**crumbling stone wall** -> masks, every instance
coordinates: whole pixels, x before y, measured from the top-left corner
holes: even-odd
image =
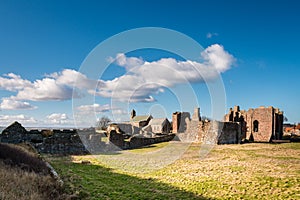
[[[74,131],[64,132],[60,132],[56,131],[53,135],[46,137],[43,138],[43,142],[41,143],[35,143],[34,146],[40,153],[59,154],[72,154],[76,155],[81,154],[87,154],[88,152],[82,142],[79,136],[75,130]]]
[[[195,108],[192,119],[186,122],[187,128],[181,132],[177,132],[179,139],[184,142],[201,142],[207,144],[234,144],[241,143],[242,135],[242,129],[240,124],[235,122],[230,122],[208,121],[201,121],[200,115],[199,113],[199,109]],[[177,123],[183,121],[182,119],[180,120],[176,119],[175,125],[173,121],[173,129],[179,125]],[[180,116],[180,111],[173,114],[175,119]]]
[[[2,133],[0,136],[0,142],[9,143],[19,143],[24,142],[28,140],[30,136],[28,134],[27,130],[19,123],[15,121],[14,123],[13,123],[2,131]]]
[[[239,123],[222,122],[218,122],[221,124],[222,128],[222,130],[218,138],[218,144],[237,144],[241,143],[242,135],[241,131],[241,127]]]
[[[249,109],[248,111],[240,110],[239,106],[235,106],[234,109],[230,109],[229,113],[224,117],[224,121],[229,122],[237,122],[241,124],[242,128],[242,139],[246,139],[251,141],[262,142],[270,142],[271,140],[282,139],[283,131],[283,112],[276,108],[271,107],[273,106],[267,107],[261,107],[254,109]]]
[[[134,136],[130,138],[129,139],[128,143],[123,147],[131,149],[145,146],[158,143],[170,141],[175,137],[175,134],[165,134],[167,135],[162,135],[154,137],[151,138]]]
[[[123,134],[121,133],[116,132],[118,131],[113,130],[111,131],[110,132],[108,136],[109,141],[113,144],[122,149],[124,148],[125,141],[124,140],[125,138]]]
[[[18,143],[27,142],[37,149],[38,153],[63,154],[84,154],[88,153],[85,143],[101,142],[99,141],[93,141],[99,139],[99,137],[91,137],[92,135],[96,136],[97,134],[94,129],[78,130],[73,129],[57,130],[33,130],[27,131],[19,122],[15,122],[7,127],[0,135],[0,142],[7,143],[12,143],[16,144]],[[85,141],[83,144],[82,137]]]
[[[172,123],[173,133],[180,133],[184,132],[188,129],[190,120],[190,113],[186,112],[176,112],[172,114]]]

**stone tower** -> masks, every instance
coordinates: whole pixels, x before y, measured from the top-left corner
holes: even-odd
[[[136,115],[136,111],[133,109],[131,112],[130,120],[131,119],[132,120]]]
[[[200,108],[198,107],[194,109],[194,112],[192,118],[193,121],[201,121],[200,112]]]

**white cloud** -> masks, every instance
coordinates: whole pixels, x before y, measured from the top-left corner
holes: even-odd
[[[72,99],[72,97],[79,97],[79,94],[73,94],[73,85],[76,81],[80,82],[79,86],[83,88],[87,88],[89,89],[97,84],[97,81],[90,80],[84,75],[74,70],[66,69],[61,72],[52,74],[42,79],[39,79],[32,82],[28,80],[23,79],[18,75],[11,73],[7,74],[0,78],[0,89],[16,92],[16,94],[12,99],[20,101],[26,100],[35,101],[60,101],[65,100]]]
[[[125,57],[127,56],[123,53],[118,53],[120,54],[117,54],[115,58],[110,57],[108,60],[111,62],[113,62],[113,61],[120,66],[124,66],[127,70],[130,70],[132,68],[143,65],[145,61],[141,58],[131,57]]]
[[[7,126],[15,121],[17,121],[23,125],[25,126],[28,125],[32,125],[37,124],[38,121],[32,117],[27,116],[22,114],[18,115],[0,115],[0,125],[3,126]]]
[[[111,108],[109,104],[102,105],[98,104],[94,104],[90,105],[82,105],[76,108],[81,112],[88,113],[94,112],[99,113],[107,112],[111,110]]]
[[[47,78],[45,78],[41,80],[36,80],[31,86],[25,87],[17,93],[16,98],[17,99],[22,100],[41,101],[60,100],[64,100],[71,99],[72,97],[73,91],[71,87],[67,85],[62,85],[57,83],[55,79]]]
[[[215,36],[218,36],[218,33],[212,33],[210,32],[206,34],[206,37],[209,39]]]
[[[2,98],[2,103],[0,105],[0,109],[3,110],[30,110],[38,108],[35,106],[33,106],[27,102],[19,101],[12,98]]]
[[[232,55],[225,51],[223,46],[216,44],[214,44],[205,49],[205,51],[201,53],[201,56],[208,62],[207,64],[208,66],[212,66],[220,72],[224,72],[230,69],[230,68],[233,64],[235,62],[235,58]]]
[[[68,114],[62,113],[54,113],[49,115],[45,118],[47,118],[46,123],[57,124],[69,124],[71,121],[67,115]]]
[[[108,104],[101,105],[94,103],[96,104],[88,105],[82,105],[78,107],[77,106],[77,110],[83,113],[94,113],[92,112],[99,113],[103,113],[112,111],[113,113],[118,114],[124,114],[128,113],[121,109],[112,107]]]
[[[25,87],[27,87],[31,85],[31,82],[27,80],[22,79],[21,76],[17,75],[13,73],[8,73],[10,74],[4,74],[4,77],[0,77],[0,89],[2,89],[10,91],[16,91],[21,90]]]
[[[90,89],[96,86],[97,85],[97,81],[96,80],[92,80],[88,78],[83,74],[77,71],[70,69],[64,69],[62,72],[54,73],[48,76],[50,77],[54,79],[55,79],[56,84],[61,85],[70,86],[68,87],[73,87],[75,83],[79,83],[81,84],[76,84],[76,87],[78,87],[81,89],[85,88],[86,89]]]
[[[145,61],[141,58],[133,57],[127,57],[124,53],[117,54],[116,58],[109,58],[110,61],[114,61],[120,66],[126,68],[126,74],[111,80],[91,80],[85,75],[72,69],[68,69],[48,75],[44,78],[36,80],[32,82],[28,80],[23,79],[19,76],[11,73],[0,77],[0,89],[16,92],[15,96],[10,97],[10,100],[6,100],[2,102],[3,108],[34,109],[27,101],[60,101],[72,99],[73,97],[80,98],[80,94],[73,94],[74,90],[74,85],[78,89],[97,95],[121,101],[140,102],[151,102],[155,101],[154,95],[163,92],[163,87],[174,87],[174,85],[195,82],[203,82],[215,79],[218,75],[230,69],[235,60],[233,56],[224,50],[223,46],[215,44],[205,49],[200,55],[204,62],[197,62],[189,60],[185,61],[179,61],[173,58],[163,58],[159,60],[150,62]],[[103,105],[98,107],[92,108],[103,113]]]
[[[152,95],[161,92],[163,87],[172,87],[178,84],[194,82],[203,82],[215,79],[219,74],[229,70],[235,61],[234,57],[226,51],[224,49],[222,45],[214,44],[205,49],[201,54],[201,56],[204,62],[197,62],[188,60],[186,61],[178,61],[172,58],[163,58],[157,61],[147,62],[139,58],[126,58],[124,54],[118,54],[116,58],[117,62],[116,63],[122,67],[126,68],[127,72],[126,74],[115,79],[101,82],[95,94],[104,97],[111,97],[117,100],[135,102],[151,102],[155,101]]]

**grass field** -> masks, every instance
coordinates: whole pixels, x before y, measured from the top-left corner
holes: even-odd
[[[46,157],[61,175],[66,187],[67,192],[74,193],[81,199],[300,199],[300,143],[270,144],[262,144],[258,143],[238,145],[218,145],[203,159],[199,159],[200,144],[193,144],[188,147],[184,145],[161,143],[147,148],[117,152],[115,154],[91,156],[53,157]],[[168,159],[169,155],[162,157],[157,157],[157,152],[161,152],[169,146],[173,153],[176,148],[188,149],[179,159],[164,167],[155,164],[159,159]],[[89,160],[92,164],[80,164],[84,160]],[[150,162],[140,163],[141,158]],[[153,170],[140,170],[143,169],[151,169]]]

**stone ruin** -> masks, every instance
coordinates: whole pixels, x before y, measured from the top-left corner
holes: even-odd
[[[207,144],[236,144],[241,143],[241,128],[240,124],[236,123],[228,122],[210,121],[206,120],[201,120],[200,112],[200,108],[195,108],[191,119],[190,114],[186,112],[177,112],[173,113],[172,117],[173,125],[173,133],[177,133],[177,135],[181,141],[188,142],[201,142]]]
[[[238,144],[246,141],[259,142],[268,142],[281,140],[283,133],[283,112],[278,109],[271,106],[269,107],[261,107],[254,109],[249,109],[248,111],[240,110],[239,106],[235,106],[234,109],[230,109],[229,113],[224,116],[224,122],[216,121],[201,121],[199,108],[195,108],[192,118],[190,118],[190,114],[185,112],[176,112],[172,114],[173,124],[173,132],[177,134],[182,141],[197,142],[212,144]]]
[[[200,112],[200,108],[195,108],[192,118],[188,112],[176,112],[172,114],[172,133],[158,134],[151,133],[142,127],[134,129],[134,126],[127,124],[114,125],[108,131],[107,135],[108,141],[103,140],[104,134],[96,132],[94,128],[81,130],[75,129],[55,130],[33,130],[27,131],[20,123],[15,122],[2,131],[0,135],[0,142],[9,143],[17,143],[28,142],[41,153],[60,154],[77,154],[98,153],[114,150],[129,149],[150,145],[156,143],[169,141],[173,140],[176,135],[181,142],[200,142],[206,144],[239,144],[246,140],[258,142],[268,142],[281,139],[283,131],[283,113],[278,108],[268,107],[269,108],[262,107],[255,109],[250,109],[247,111],[240,110],[237,105],[234,109],[230,109],[229,113],[225,115],[223,122],[217,121],[201,120]],[[131,130],[131,134],[126,133]],[[120,127],[124,128],[124,132]]]
[[[283,135],[283,112],[278,109],[271,106],[267,107],[262,106],[258,108],[254,109],[249,109],[248,111],[240,110],[240,106],[235,106],[234,109],[231,108],[228,114],[225,115],[224,121],[234,123],[239,123],[241,127],[241,132],[242,138],[249,141],[260,142],[269,142],[279,140],[281,140]]]
[[[84,154],[88,153],[87,149],[86,149],[81,140],[77,130],[73,129],[59,130],[33,130],[27,131],[19,122],[15,122],[2,131],[2,134],[0,134],[0,142],[7,143],[11,143],[16,144],[24,142],[31,144],[39,153],[62,154],[73,154],[75,155],[80,154]],[[86,129],[81,131],[81,134],[87,134],[85,135],[95,134],[95,131]]]
[[[31,130],[27,131],[19,122],[15,122],[5,129],[4,129],[0,135],[0,142],[17,144],[22,142],[28,143],[36,149],[40,153],[67,155],[76,155],[92,153],[93,154],[119,150],[136,148],[161,142],[169,141],[173,139],[175,135],[172,134],[168,135],[162,135],[155,137],[146,137],[136,134],[129,137],[121,130],[117,127],[108,132],[108,139],[106,142],[102,141],[105,135],[101,133],[97,133],[94,128],[78,130],[80,129],[57,129]]]
[[[2,132],[1,136],[1,140],[0,141],[6,143],[19,143],[24,142],[30,139],[28,133],[28,132],[20,123],[16,122],[13,123],[5,129]]]
[[[169,134],[171,133],[165,134],[145,134],[143,130],[139,128],[139,133],[133,134],[128,134],[128,132],[122,130],[120,127],[123,127],[118,124],[113,124],[108,127],[107,132],[108,140],[113,144],[121,149],[131,149],[145,146],[157,143],[171,141],[175,136],[175,134]],[[135,126],[129,125],[133,127],[133,131]],[[123,126],[127,128],[129,127],[127,126]]]

